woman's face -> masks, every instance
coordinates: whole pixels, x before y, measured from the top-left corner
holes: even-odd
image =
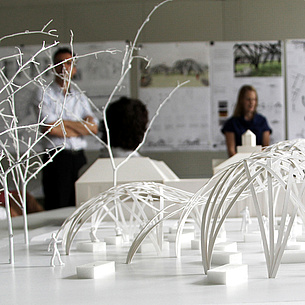
[[[254,113],[257,105],[257,99],[256,92],[251,90],[247,90],[249,91],[246,91],[243,101],[244,112],[247,113]]]

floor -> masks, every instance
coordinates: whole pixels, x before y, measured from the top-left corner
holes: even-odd
[[[174,255],[174,244],[170,243],[170,251],[164,251],[159,257],[155,252],[141,254],[137,252],[132,263],[128,265],[125,262],[128,250],[127,243],[121,246],[107,245],[106,254],[96,254],[76,251],[75,245],[84,238],[84,234],[80,234],[69,256],[62,255],[65,266],[49,267],[51,254],[47,252],[49,235],[57,230],[66,217],[71,214],[73,209],[68,208],[60,210],[29,215],[30,243],[28,247],[23,243],[22,224],[22,217],[14,218],[15,265],[8,264],[8,255],[6,221],[0,222],[0,278],[1,304],[32,304],[76,304],[138,305],[221,304],[305,304],[305,264],[282,264],[275,279],[268,279],[266,266],[262,248],[260,242],[244,242],[240,228],[240,219],[229,219],[226,224],[227,240],[238,241],[238,251],[242,251],[243,261],[249,268],[248,281],[242,284],[230,286],[209,284],[202,268],[200,250],[193,250],[187,245],[183,248],[181,258],[177,259]],[[114,274],[101,279],[78,279],[76,275],[76,267],[87,263],[106,260],[115,262],[116,270]],[[112,234],[112,227],[106,223],[104,228],[99,231],[100,234]],[[165,232],[167,227],[172,226],[174,222],[167,222],[165,226]]]

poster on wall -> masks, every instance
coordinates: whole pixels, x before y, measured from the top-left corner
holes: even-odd
[[[149,133],[143,149],[151,151],[188,150],[207,150],[210,146],[210,91],[209,68],[209,45],[205,42],[183,42],[179,43],[149,43],[142,45],[138,55],[151,59],[149,67],[143,59],[141,62],[140,68],[139,91],[139,99],[145,103],[148,109],[150,118],[154,116],[158,107],[168,96],[178,83],[189,82],[177,90],[161,110]]]
[[[212,148],[216,150],[221,150],[225,149],[225,140],[224,136],[221,132],[221,128],[223,124],[233,113],[237,99],[239,89],[246,84],[254,86],[258,94],[258,106],[257,111],[266,117],[272,129],[271,144],[285,139],[285,125],[284,82],[282,58],[282,43],[278,41],[264,41],[246,42],[212,42],[210,51],[211,57],[211,94],[212,138]]]
[[[305,138],[305,40],[287,40],[286,43],[286,71],[287,79],[286,77],[287,85],[287,127],[288,139]]]
[[[74,81],[77,85],[89,98],[100,111],[107,101],[121,76],[122,61],[125,49],[125,42],[98,42],[96,43],[75,43],[73,46],[74,53],[79,56],[77,63],[77,72]],[[17,86],[22,86],[27,83],[30,79],[34,79],[37,74],[48,68],[51,62],[52,55],[55,51],[56,47],[47,52],[43,52],[34,59],[39,63],[39,72],[32,63],[24,72],[17,73],[19,65],[17,63],[18,58],[11,55],[19,53],[15,47],[0,47],[0,66],[6,79],[10,80],[17,72],[14,82]],[[36,88],[34,84],[29,84],[14,95],[16,115],[19,121],[19,126],[23,126],[31,123],[35,123],[37,119],[36,114],[32,105]],[[41,49],[41,45],[31,45],[27,46],[20,46],[20,51],[22,55],[23,64]],[[119,91],[114,95],[114,99],[130,94],[130,78],[128,74],[125,78]],[[101,148],[101,145],[92,137],[88,137],[88,149],[93,150]],[[48,85],[53,81],[54,77],[52,69],[43,74],[44,81],[44,85]],[[2,90],[4,83],[0,87],[2,94],[0,95],[1,101],[5,100],[8,95],[8,91]],[[4,122],[0,121],[0,129],[4,131]],[[23,135],[21,131],[20,137],[27,138],[27,131]],[[113,54],[106,51],[108,50],[115,50],[119,50]],[[8,107],[8,103],[2,103],[2,108]],[[7,114],[10,110],[6,108]],[[100,120],[101,115],[97,115]]]

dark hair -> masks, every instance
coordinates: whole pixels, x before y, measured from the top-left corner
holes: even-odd
[[[58,55],[68,53],[72,55],[72,52],[70,48],[66,47],[62,47],[58,49],[57,49],[55,53],[53,55],[53,64],[57,64],[59,61],[57,59]]]
[[[143,139],[144,133],[145,133],[148,121],[148,112],[145,105],[141,101],[137,99],[133,99],[125,97],[121,97],[120,99],[114,102],[109,105],[106,111],[106,118],[109,130],[110,139],[110,143],[112,147],[120,147],[124,149],[131,150],[136,149]],[[100,123],[100,129],[102,133],[102,140],[107,143],[107,137],[104,122]]]
[[[250,91],[254,91],[256,95],[257,103],[256,101],[255,111],[255,113],[257,108],[258,102],[258,97],[256,89],[253,86],[249,85],[245,85],[240,88],[237,101],[234,112],[233,116],[236,117],[240,117],[244,115],[244,106],[243,102],[245,97],[246,92]]]

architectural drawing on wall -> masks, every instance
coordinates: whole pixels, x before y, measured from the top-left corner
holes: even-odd
[[[170,66],[165,63],[159,63],[151,67],[147,67],[142,60],[141,65],[141,78],[140,87],[173,87],[176,85],[177,81],[181,83],[188,80],[189,82],[186,86],[196,87],[207,86],[209,85],[209,73],[208,66],[194,59],[186,58],[188,59],[179,59],[174,62]]]
[[[102,53],[97,56],[91,56],[80,59],[77,63],[78,74],[76,80],[77,84],[84,90],[85,90],[88,97],[101,109],[104,105],[110,94],[121,76],[122,62],[125,50],[126,43],[122,41],[114,41],[110,42],[82,43],[75,43],[74,47],[76,54],[86,54],[100,50],[107,50],[116,49],[122,51],[115,54]],[[129,81],[129,75],[124,80],[122,89],[119,96],[125,95],[129,95],[130,90]]]
[[[218,101],[218,109],[219,125],[221,126],[223,125],[225,121],[228,117],[228,101],[226,100],[222,100]]]
[[[77,43],[73,45],[74,51],[79,57],[77,63],[77,74],[74,81],[81,90],[85,91],[87,95],[97,107],[101,110],[117,82],[120,77],[122,60],[124,55],[125,46],[125,42],[117,42]],[[36,88],[30,85],[15,95],[16,105],[16,113],[19,120],[26,124],[34,123],[37,119],[33,109],[33,94]],[[8,80],[17,71],[18,67],[16,59],[11,57],[1,61],[1,68],[5,67],[4,71]],[[52,53],[54,50],[51,52],[46,52],[36,57],[38,64],[39,62],[40,71],[44,71],[51,63]],[[31,57],[42,46],[36,45],[20,46],[22,52],[25,60]],[[130,89],[129,74],[124,80],[122,89],[115,98],[125,95],[129,95]],[[0,59],[12,54],[16,54],[16,47],[0,47]],[[112,49],[122,50],[122,52],[116,52],[116,54],[104,53],[82,57],[82,55],[96,52],[100,50],[109,50]],[[28,81],[26,73],[19,73],[15,83],[20,86]],[[39,73],[36,66],[32,65],[27,71],[28,77],[33,78]],[[45,86],[53,80],[53,73],[50,69],[44,76]],[[100,144],[96,142],[93,138],[90,138],[88,145],[89,149],[100,149]],[[28,138],[25,132],[24,137]],[[4,126],[0,126],[2,131]]]
[[[252,43],[244,42],[236,43],[234,46],[234,71],[235,77],[248,77],[277,76],[281,76],[282,72],[281,63],[282,65],[281,58],[282,53],[281,46],[281,41],[276,42],[256,42]]]
[[[212,42],[210,51],[211,57],[211,125],[212,149],[219,150],[225,149],[225,139],[220,130],[222,125],[227,118],[232,115],[237,98],[238,91],[243,85],[248,84],[254,86],[258,93],[258,111],[266,117],[272,128],[271,144],[285,139],[285,118],[284,95],[284,78],[282,75],[281,42]]]
[[[299,138],[305,138],[305,130],[303,127],[305,119],[305,40],[288,40],[286,43],[286,61],[287,101],[287,121],[288,139]]]
[[[169,94],[167,93],[179,83],[189,79],[189,83],[180,88],[175,94],[171,102],[166,105],[149,134],[144,149],[149,150],[194,150],[209,149],[210,143],[209,137],[210,131],[210,117],[209,56],[209,48],[208,43],[202,42],[196,42],[190,43],[187,42],[183,43],[152,43],[142,45],[139,54],[147,56],[152,59],[149,69],[144,69],[144,63],[140,64],[139,97],[147,106],[149,113],[154,113],[161,100]]]

